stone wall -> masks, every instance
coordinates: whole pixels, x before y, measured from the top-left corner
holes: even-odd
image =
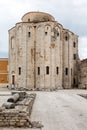
[[[11,126],[18,127],[23,127],[31,125],[29,122],[28,118],[27,117],[27,113],[25,112],[16,111],[12,110],[2,110],[4,111],[0,111],[0,127],[4,126],[5,127],[9,126],[7,127]]]
[[[86,89],[87,89],[87,59],[83,59],[85,60],[80,61],[79,66],[79,78],[78,76],[79,82],[79,88]]]
[[[15,104],[15,108],[13,109],[6,109],[3,107],[0,108],[0,127],[7,127],[11,126],[18,127],[33,127],[33,125],[31,121],[30,122],[30,117],[32,109],[33,104],[36,96],[36,94],[30,94],[28,95],[23,99],[21,101],[17,101]]]

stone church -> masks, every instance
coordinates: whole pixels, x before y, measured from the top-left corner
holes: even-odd
[[[30,12],[25,14],[22,18],[22,21],[17,23],[14,27],[9,30],[9,85],[11,86],[20,87],[18,88],[23,87],[29,89],[62,89],[78,87],[78,35],[75,34],[69,30],[64,28],[61,24],[57,22],[53,16],[47,13],[41,12]]]

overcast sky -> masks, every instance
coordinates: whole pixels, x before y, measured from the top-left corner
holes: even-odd
[[[82,59],[87,58],[87,0],[0,0],[0,57],[8,57],[8,30],[15,25],[15,23],[19,22],[21,21],[21,17],[26,13],[30,11],[38,11],[45,12],[49,13],[54,16],[57,21],[62,24],[64,28],[67,28],[76,34],[79,35],[79,55],[80,59]]]

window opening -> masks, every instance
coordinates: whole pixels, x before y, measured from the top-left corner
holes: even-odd
[[[45,32],[45,35],[47,35],[47,32]]]
[[[68,36],[66,36],[65,38],[66,42],[68,40]]]
[[[19,67],[19,75],[21,75],[21,67]]]
[[[75,78],[74,77],[73,82],[75,86],[76,82]]]
[[[30,22],[30,19],[28,19],[28,22]]]
[[[40,75],[40,67],[38,67],[38,75]]]
[[[49,74],[49,66],[46,66],[46,74]]]
[[[59,71],[59,67],[56,67],[56,73],[58,76]]]
[[[68,68],[65,68],[65,74],[68,75]]]
[[[59,32],[58,31],[57,36],[59,36]]]
[[[30,31],[29,33],[28,31],[28,37],[32,36],[31,35]]]
[[[76,60],[76,54],[74,54],[73,57],[74,60]]]
[[[74,41],[73,43],[73,47],[75,48],[76,47],[76,43]]]

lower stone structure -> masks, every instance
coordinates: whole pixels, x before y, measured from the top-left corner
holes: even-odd
[[[32,122],[30,121],[30,117],[32,109],[33,104],[36,96],[36,94],[30,94],[28,95],[24,98],[24,99],[20,101],[20,100],[16,103],[15,104],[15,109],[6,109],[2,107],[0,109],[0,127],[7,127],[11,126],[16,127],[41,127],[41,125],[37,122]],[[37,124],[37,126],[34,125]]]
[[[27,117],[27,113],[22,111],[23,112],[11,110],[3,110],[5,111],[1,111],[0,114],[0,127],[7,126],[5,127],[9,126],[7,127],[12,126],[19,127],[26,126],[30,126],[30,125],[29,121]]]

